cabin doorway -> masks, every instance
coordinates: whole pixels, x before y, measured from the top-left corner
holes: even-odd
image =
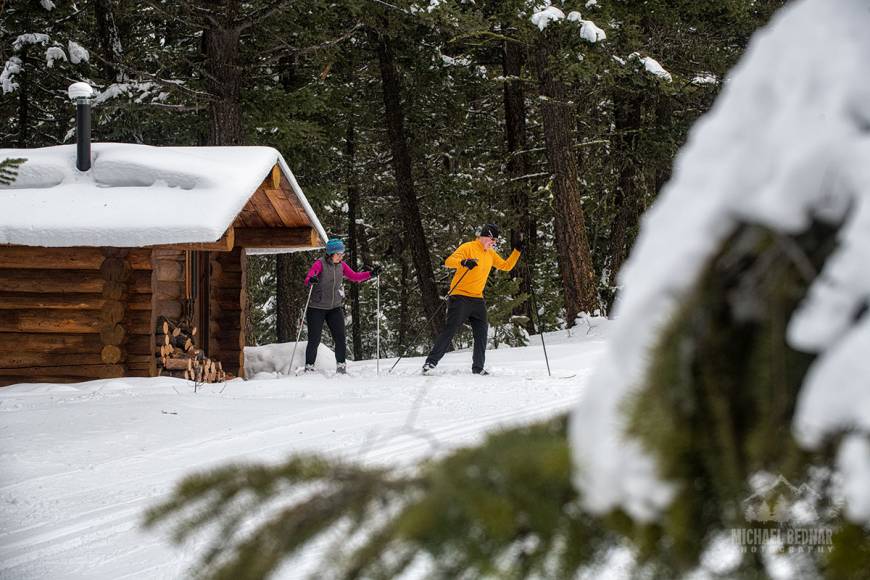
[[[183,303],[183,317],[190,322],[191,327],[196,328],[196,344],[204,350],[206,354],[210,352],[209,348],[210,294],[210,269],[209,264],[210,260],[209,251],[200,251],[190,250],[185,252],[185,295]]]

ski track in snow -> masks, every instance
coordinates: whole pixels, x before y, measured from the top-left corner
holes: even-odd
[[[89,383],[79,388],[0,389],[0,579],[183,578],[196,555],[196,546],[174,547],[168,543],[166,531],[146,532],[140,528],[143,512],[166,496],[184,475],[230,462],[278,462],[292,452],[317,452],[367,463],[402,465],[478,441],[487,430],[549,417],[572,408],[603,347],[603,328],[589,336],[568,337],[556,332],[548,341],[552,368],[577,373],[575,378],[548,381],[539,346],[491,351],[487,357],[495,376],[476,377],[469,374],[470,352],[449,353],[434,376],[423,377],[417,374],[423,359],[405,359],[392,375],[385,375],[388,361],[381,360],[381,377],[376,376],[374,361],[350,363],[351,377],[307,376],[207,386],[195,395],[186,382],[164,380]],[[283,567],[280,578],[298,578],[302,568],[316,569],[320,548],[316,545],[299,559],[302,565]]]

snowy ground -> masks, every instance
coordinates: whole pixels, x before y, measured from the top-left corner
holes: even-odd
[[[495,376],[479,377],[470,374],[470,352],[447,354],[434,377],[420,377],[421,358],[402,361],[392,377],[376,376],[374,361],[349,363],[350,377],[306,376],[211,385],[194,394],[190,382],[173,379],[132,379],[97,381],[75,385],[19,385],[0,389],[0,579],[55,579],[184,578],[196,548],[173,548],[160,534],[140,530],[142,511],[162,499],[182,475],[233,460],[278,461],[295,451],[320,451],[371,462],[405,462],[479,440],[485,431],[496,426],[520,424],[568,410],[577,400],[603,349],[606,321],[593,321],[593,328],[580,327],[572,337],[563,332],[546,335],[553,373],[577,373],[572,379],[548,380],[539,341],[527,348],[491,350],[486,361]],[[299,577],[304,566],[285,567],[280,577]],[[393,359],[381,363],[382,374]]]

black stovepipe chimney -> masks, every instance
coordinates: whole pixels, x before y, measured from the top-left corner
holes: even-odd
[[[90,103],[86,102],[76,102],[76,132],[77,154],[77,161],[76,165],[79,171],[85,172],[89,170],[91,166]]]
[[[76,166],[79,171],[86,172],[91,168],[91,99],[93,95],[93,89],[86,83],[78,82],[71,85],[68,90],[69,97],[76,104],[76,139],[77,149]]]

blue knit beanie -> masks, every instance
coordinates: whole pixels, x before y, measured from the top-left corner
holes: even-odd
[[[336,238],[332,238],[327,241],[326,248],[326,254],[330,255],[338,253],[345,253],[345,245],[341,240]]]

